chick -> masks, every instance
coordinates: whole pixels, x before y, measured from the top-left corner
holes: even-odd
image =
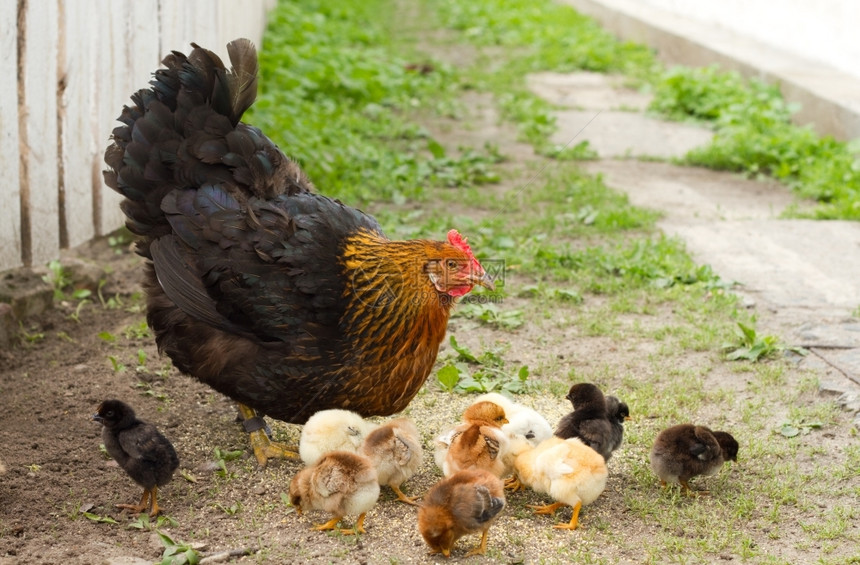
[[[366,514],[376,503],[380,490],[377,473],[369,459],[365,456],[344,451],[332,451],[320,458],[317,463],[301,470],[292,479],[289,489],[291,502],[300,516],[304,510],[324,510],[334,515],[328,522],[313,526],[314,531],[333,530],[345,515],[359,515],[353,528],[339,530],[344,535],[365,533],[364,522]]]
[[[652,469],[659,478],[663,487],[670,483],[679,483],[686,494],[693,494],[687,482],[693,477],[700,475],[710,476],[717,473],[726,460],[737,461],[738,443],[729,433],[720,431],[712,432],[708,427],[689,424],[681,424],[664,429],[656,438],[650,454],[650,464]],[[699,494],[707,494],[706,490]]]
[[[404,418],[398,418],[385,423],[368,434],[361,448],[360,452],[371,460],[377,472],[379,485],[389,485],[401,501],[415,505],[418,497],[408,497],[401,491],[400,486],[417,472],[423,462],[423,453],[418,430],[413,422]]]
[[[552,514],[562,506],[569,505],[573,507],[572,515],[569,523],[555,524],[553,528],[574,530],[578,527],[578,518],[581,507],[592,503],[605,489],[608,473],[605,461],[601,455],[586,445],[578,438],[562,439],[558,437],[551,437],[534,448],[524,450],[517,455],[515,461],[515,468],[520,481],[537,492],[548,494],[556,501],[552,504],[541,506],[530,506],[539,514]]]
[[[461,470],[471,468],[485,469],[500,478],[506,474],[506,467],[501,454],[507,446],[507,435],[501,430],[501,426],[508,423],[503,409],[497,404],[485,401],[473,404],[466,409],[463,415],[464,423],[454,428],[454,433],[442,466],[443,474],[448,477]]]
[[[307,465],[313,465],[327,452],[338,450],[358,453],[367,435],[378,426],[363,419],[359,414],[346,410],[332,409],[317,412],[309,418],[302,429],[299,447],[299,454],[303,462]]]
[[[611,425],[611,429],[610,440],[608,444],[608,452],[605,457],[606,461],[609,460],[613,452],[621,446],[623,439],[624,426],[623,425],[625,421],[630,419],[629,406],[614,396],[606,396],[605,400],[607,409],[607,415]]]
[[[545,418],[536,411],[524,405],[517,403],[498,393],[487,393],[478,397],[476,402],[486,401],[494,403],[502,407],[508,420],[507,424],[502,425],[502,430],[510,437],[516,435],[523,436],[536,446],[542,441],[552,436],[553,432],[552,428]]]
[[[427,493],[418,512],[418,523],[419,531],[431,550],[431,554],[441,553],[448,558],[453,546],[461,536],[482,531],[481,543],[469,552],[465,556],[482,555],[486,553],[489,528],[498,517],[505,504],[504,490],[501,480],[489,472],[479,469],[466,469],[458,472],[434,485]]]
[[[145,489],[139,504],[117,504],[117,508],[128,509],[136,512],[142,512],[149,508],[151,518],[161,513],[157,501],[158,487],[166,485],[179,465],[179,459],[171,442],[160,433],[154,425],[139,420],[131,407],[119,400],[106,400],[100,404],[92,419],[102,424],[102,440],[108,453],[135,482]]]
[[[556,436],[563,439],[578,438],[599,453],[607,460],[611,455],[611,449],[613,430],[612,424],[607,414],[607,407],[605,397],[598,387],[590,383],[580,383],[572,386],[566,398],[572,403],[574,410],[561,419],[555,432]]]

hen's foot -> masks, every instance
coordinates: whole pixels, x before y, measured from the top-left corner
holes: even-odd
[[[300,459],[295,447],[272,441],[269,437],[265,421],[251,408],[242,404],[238,404],[239,412],[243,419],[242,424],[245,431],[249,433],[250,442],[259,466],[264,468],[270,458],[293,459]]]

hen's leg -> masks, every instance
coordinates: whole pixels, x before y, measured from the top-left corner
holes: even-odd
[[[554,525],[553,528],[558,529],[564,529],[573,530],[578,527],[578,517],[581,507],[581,502],[577,502],[573,509],[572,516],[569,523],[565,524],[563,523]]]
[[[261,467],[265,467],[269,458],[298,459],[299,457],[296,448],[279,443],[271,441],[268,436],[265,429],[265,423],[262,418],[251,408],[243,404],[239,403],[238,408],[243,420],[243,426],[249,434],[251,445],[258,463]]]
[[[142,497],[138,505],[130,504],[116,504],[116,508],[122,509],[131,510],[136,513],[142,512],[148,508],[148,504],[147,503],[151,494],[149,489],[144,489]]]

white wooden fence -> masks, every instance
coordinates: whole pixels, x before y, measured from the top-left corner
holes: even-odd
[[[144,87],[169,50],[188,51],[192,40],[226,58],[225,44],[236,37],[247,37],[260,46],[267,13],[276,0],[16,0],[2,0],[0,4],[0,76],[7,78],[0,85],[0,271],[23,266],[40,266],[59,256],[59,249],[73,247],[122,226],[118,195],[104,185],[102,156],[123,105],[135,90]]]

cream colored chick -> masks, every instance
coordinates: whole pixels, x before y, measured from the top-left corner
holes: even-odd
[[[608,473],[605,461],[601,455],[577,438],[564,439],[552,437],[539,444],[536,448],[524,450],[517,455],[515,461],[515,468],[520,481],[537,492],[548,494],[557,502],[543,506],[530,506],[539,514],[552,514],[562,506],[568,505],[573,507],[572,515],[569,523],[562,523],[552,526],[558,529],[576,529],[578,525],[578,518],[581,507],[592,503],[605,489]]]
[[[460,537],[471,533],[482,532],[481,542],[477,547],[467,553],[466,557],[474,555],[485,555],[487,546],[488,531],[505,505],[505,497],[501,480],[490,473],[477,469],[471,469],[458,472],[434,485],[427,494],[418,512],[418,523],[419,531],[431,550],[431,554],[442,553],[445,557],[449,557],[453,546]]]
[[[468,407],[463,415],[464,423],[454,428],[454,433],[442,466],[443,474],[448,477],[461,470],[475,468],[486,470],[498,477],[502,477],[508,472],[501,455],[507,447],[508,439],[501,426],[508,423],[503,408],[493,402],[478,402]]]
[[[507,424],[502,425],[502,430],[510,437],[517,435],[523,436],[535,446],[553,435],[553,429],[545,418],[533,409],[521,404],[517,403],[501,394],[493,392],[484,394],[478,397],[475,403],[484,401],[492,402],[502,407],[508,420]]]
[[[358,453],[367,435],[378,426],[373,423],[365,420],[357,413],[339,409],[332,409],[318,412],[311,416],[303,427],[299,445],[299,454],[303,462],[307,465],[313,465],[327,452],[339,450]]]
[[[423,462],[423,453],[418,430],[413,422],[404,418],[398,418],[390,421],[380,426],[368,434],[361,448],[360,452],[370,459],[377,471],[379,484],[391,487],[400,501],[415,505],[417,497],[408,497],[401,491],[400,486],[417,472]]]
[[[369,459],[365,456],[343,451],[334,451],[326,454],[315,464],[303,469],[293,477],[289,488],[291,504],[296,508],[297,514],[301,515],[304,510],[324,510],[334,515],[328,522],[313,526],[314,531],[333,530],[345,515],[359,515],[353,528],[340,530],[345,536],[366,532],[363,526],[366,514],[376,503],[380,490],[377,473]]]

